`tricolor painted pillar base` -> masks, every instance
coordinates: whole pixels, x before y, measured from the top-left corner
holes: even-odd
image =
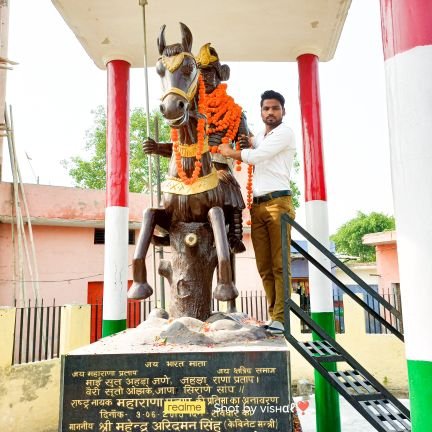
[[[341,432],[340,417],[339,396],[337,392],[319,372],[314,371],[315,393],[315,402],[317,415],[316,420],[317,432]],[[333,337],[335,337],[334,326],[334,313],[330,312],[317,312],[311,314],[312,319],[317,323]],[[328,363],[323,363],[323,366],[329,371],[337,371],[336,362]],[[322,340],[313,331],[313,340]]]
[[[308,231],[328,249],[329,243],[328,212],[326,198],[325,176],[322,146],[320,101],[318,66],[318,58],[311,54],[305,54],[298,57],[300,99],[302,119],[305,184],[306,216],[306,226]],[[309,264],[309,280],[311,313],[312,317],[330,336],[335,337],[333,298],[332,285],[329,279],[313,266]],[[316,423],[318,432],[337,432],[341,431],[340,422],[339,394],[319,373],[315,372]],[[330,272],[330,261],[311,245],[309,243],[309,253]],[[325,365],[328,370],[336,371],[336,363],[329,363]],[[313,333],[313,340],[319,340],[318,336]]]
[[[129,73],[130,65],[124,60],[114,60],[107,63],[108,83],[107,130],[106,208],[105,219],[105,250],[102,336],[104,337],[126,329],[127,309],[128,253],[128,223],[129,217],[128,200],[129,178]]]
[[[432,418],[430,411],[432,400],[432,270],[431,262],[432,254],[432,68],[432,0],[381,0],[381,14],[386,75],[392,182],[397,235],[398,257],[408,373],[412,432],[432,431]]]

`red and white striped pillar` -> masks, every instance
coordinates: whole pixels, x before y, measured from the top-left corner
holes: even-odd
[[[321,118],[318,61],[317,55],[305,54],[297,58],[299,74],[299,84],[303,139],[306,211],[306,229],[319,241],[329,249],[329,232],[324,163],[322,146]],[[333,298],[332,285],[329,279],[313,266],[309,264],[309,279],[311,316],[330,336],[335,337]],[[315,382],[316,422],[318,432],[340,432],[340,415],[338,394],[331,386],[319,373],[315,371]],[[309,243],[308,252],[329,271],[331,271],[330,260]],[[329,363],[327,369],[336,371],[336,363]],[[320,339],[314,333],[314,340]]]
[[[107,63],[108,85],[107,124],[107,140],[106,157],[107,161],[106,176],[105,248],[104,271],[103,316],[102,333],[103,337],[113,334],[126,329],[127,305],[128,255],[128,226],[129,214],[128,201],[129,179],[129,76],[130,64],[122,60],[114,60]]]
[[[432,400],[432,264],[432,100],[432,0],[381,0],[381,17],[386,76],[393,198],[396,221],[399,265],[409,387],[413,432],[432,431],[432,417],[429,413]]]

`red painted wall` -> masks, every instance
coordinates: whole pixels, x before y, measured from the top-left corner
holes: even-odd
[[[94,244],[94,228],[49,226],[34,226],[33,231],[39,274],[39,284],[41,296],[49,304],[55,299],[57,304],[79,303],[87,304],[87,282],[103,280],[104,252],[104,245]],[[14,272],[13,250],[10,224],[0,224],[0,305],[13,305],[14,296],[14,285],[12,281]],[[26,268],[25,275],[27,296],[33,299],[31,278]],[[129,261],[131,262],[135,246],[129,246]],[[20,297],[17,291],[16,296]]]

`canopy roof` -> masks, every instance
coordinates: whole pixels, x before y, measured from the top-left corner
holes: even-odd
[[[180,42],[180,30],[178,22],[183,22],[190,28],[194,37],[193,51],[195,55],[203,44],[211,42],[224,61],[257,61],[268,62],[295,61],[298,55],[306,53],[316,54],[322,62],[330,60],[334,55],[351,1],[347,0],[227,0],[148,0],[146,10],[148,65],[152,67],[156,63],[158,56],[156,41],[162,24],[167,24],[166,37],[167,44]],[[104,68],[109,60],[120,59],[128,61],[132,67],[143,67],[144,45],[142,9],[138,0],[51,0],[58,10],[85,50],[99,68]]]

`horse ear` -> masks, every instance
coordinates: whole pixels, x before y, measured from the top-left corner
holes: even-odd
[[[165,32],[166,25],[165,24],[161,26],[159,37],[158,36],[157,41],[159,52],[159,54],[162,55],[166,45],[164,32]]]
[[[184,24],[180,22],[181,31],[182,37],[182,45],[185,52],[191,52],[193,39],[192,34],[189,28]]]
[[[230,69],[228,65],[224,64],[222,64],[220,70],[220,77],[221,81],[228,81],[230,76]]]

